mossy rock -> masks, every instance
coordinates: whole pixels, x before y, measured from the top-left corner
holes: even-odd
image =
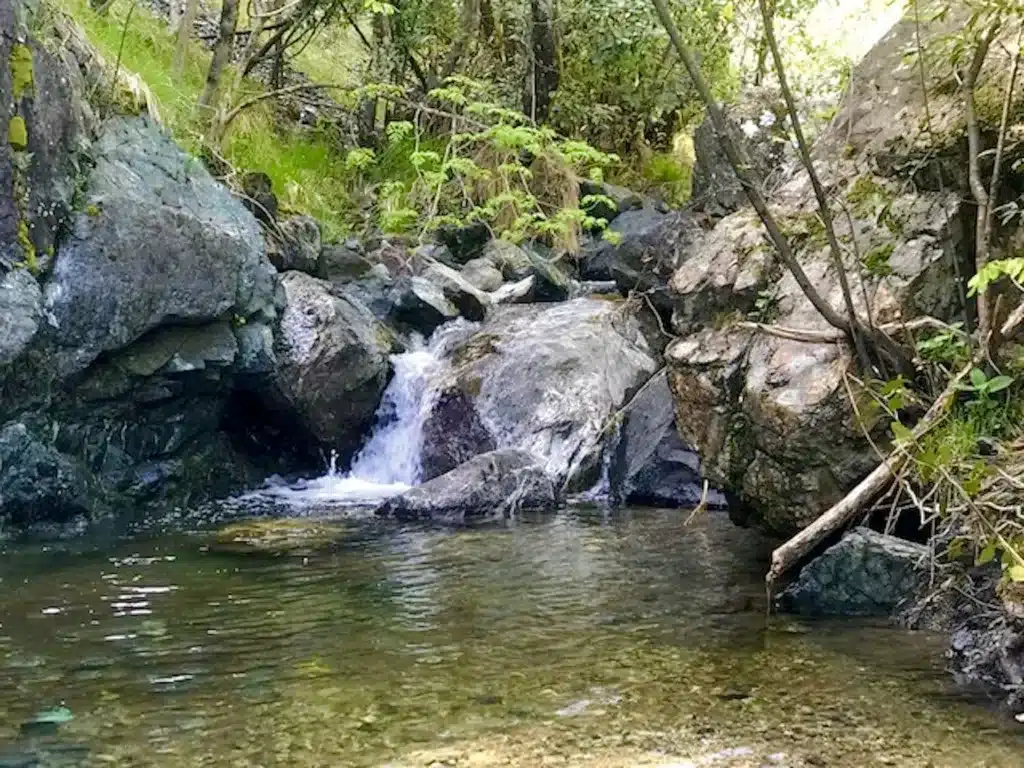
[[[346,538],[348,531],[344,526],[334,523],[301,519],[275,519],[248,520],[230,524],[218,531],[210,547],[212,551],[246,554],[283,555],[301,555],[329,549],[338,545]]]
[[[12,46],[9,58],[9,66],[12,79],[13,97],[16,102],[24,95],[34,87],[33,61],[32,52],[28,45],[19,43]]]
[[[10,118],[8,126],[8,144],[16,151],[25,151],[28,147],[28,135],[26,122],[23,117],[18,114]]]

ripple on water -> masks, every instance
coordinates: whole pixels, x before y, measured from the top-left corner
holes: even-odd
[[[684,527],[685,513],[635,510],[608,516],[580,511],[506,527],[453,532],[349,520],[346,535],[327,549],[275,555],[212,551],[207,535],[163,536],[120,543],[116,552],[13,550],[0,559],[3,592],[0,631],[0,741],[25,752],[18,726],[39,711],[65,705],[75,717],[59,727],[57,742],[87,747],[98,762],[127,766],[219,766],[541,765],[631,766],[776,764],[853,766],[878,764],[1020,766],[1023,746],[1017,734],[975,703],[953,696],[941,667],[943,639],[866,625],[765,620],[762,575],[769,545],[714,515]]]

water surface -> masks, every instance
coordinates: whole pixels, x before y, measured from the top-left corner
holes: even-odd
[[[711,514],[687,523],[684,511],[637,510],[612,514],[580,509],[500,528],[450,531],[349,521],[344,541],[331,551],[276,556],[215,552],[210,533],[163,535],[96,547],[9,549],[0,560],[0,766],[469,766],[810,765],[1023,766],[1024,739],[983,703],[957,695],[942,669],[943,638],[860,624],[765,619],[762,577],[771,545]],[[66,706],[73,718],[50,733],[20,729],[36,712]]]

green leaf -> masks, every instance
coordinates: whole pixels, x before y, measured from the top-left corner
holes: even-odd
[[[1012,581],[1017,583],[1024,582],[1024,565],[1018,564],[1010,565],[1006,570],[1006,576]]]
[[[913,435],[911,430],[898,421],[893,420],[890,425],[891,430],[898,444],[905,444],[913,441]]]
[[[981,566],[986,565],[994,560],[996,553],[996,541],[991,541],[985,546],[977,556],[975,560],[975,566]]]
[[[989,380],[986,388],[988,393],[995,393],[1006,389],[1014,383],[1014,378],[1004,375],[999,375]]]
[[[973,368],[970,373],[970,380],[975,389],[980,390],[984,388],[987,382],[987,378],[983,371],[977,368]]]

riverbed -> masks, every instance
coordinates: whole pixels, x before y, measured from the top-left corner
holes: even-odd
[[[766,615],[762,576],[771,544],[714,512],[690,520],[686,511],[576,509],[504,526],[454,531],[348,519],[338,543],[325,550],[281,554],[219,551],[210,532],[183,532],[101,542],[11,547],[0,557],[0,766],[513,766],[866,765],[1024,766],[1024,743],[1018,727],[979,699],[955,690],[942,667],[945,638],[864,623],[818,622]]]

